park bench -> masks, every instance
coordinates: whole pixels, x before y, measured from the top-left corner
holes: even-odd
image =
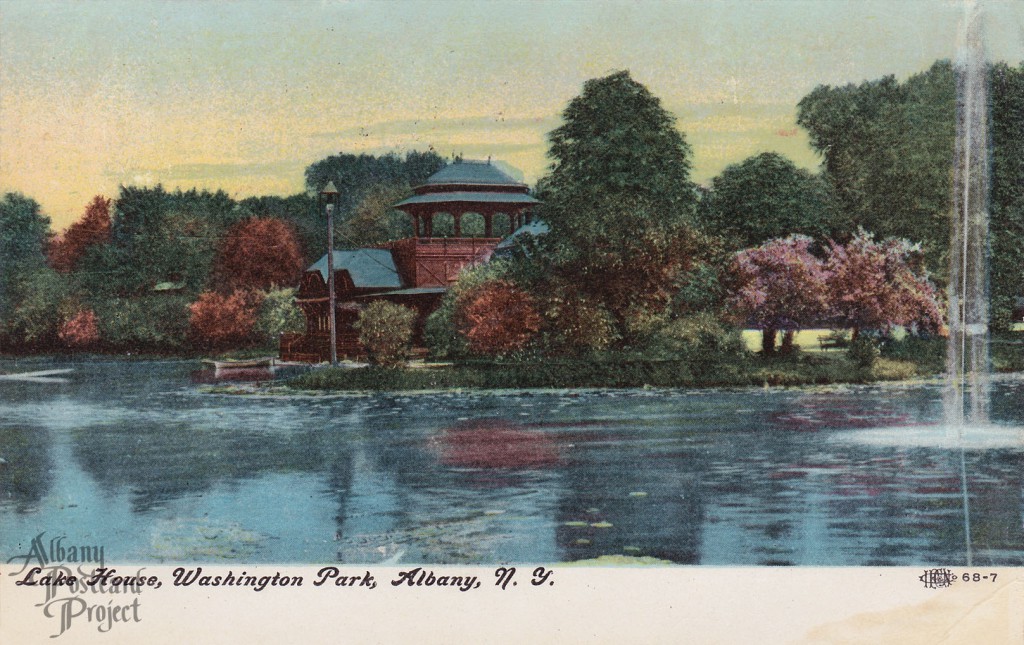
[[[849,346],[849,341],[845,336],[834,334],[823,334],[816,337],[822,350],[833,348],[845,348]]]

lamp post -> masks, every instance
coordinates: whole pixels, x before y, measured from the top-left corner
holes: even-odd
[[[327,262],[330,348],[330,362],[332,366],[337,366],[336,308],[335,277],[333,251],[333,217],[335,208],[338,202],[339,193],[331,180],[319,193],[320,202],[324,204],[327,216],[328,240]]]

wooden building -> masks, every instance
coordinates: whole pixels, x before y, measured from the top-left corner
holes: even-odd
[[[414,236],[387,244],[381,248],[334,251],[336,302],[337,348],[339,357],[359,357],[364,353],[353,325],[362,309],[371,301],[383,299],[412,308],[418,313],[413,344],[421,346],[425,318],[438,307],[442,297],[464,268],[487,262],[503,238],[530,222],[530,208],[538,203],[528,192],[526,184],[517,182],[489,161],[462,161],[445,167],[414,189],[413,195],[394,206],[412,218]],[[301,334],[284,334],[281,339],[281,359],[288,361],[320,362],[328,360],[330,351],[327,259],[326,254],[304,273],[295,300],[307,319],[306,331]]]

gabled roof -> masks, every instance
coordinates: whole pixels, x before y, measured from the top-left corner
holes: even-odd
[[[336,272],[344,270],[348,272],[355,288],[385,288],[396,289],[402,287],[402,283],[390,250],[380,249],[357,249],[349,251],[334,251],[334,268]],[[326,254],[306,271],[319,271],[326,284],[328,279],[327,258]]]
[[[449,165],[432,175],[425,181],[423,185],[456,184],[510,185],[517,186],[523,185],[488,161],[480,161],[465,160]]]

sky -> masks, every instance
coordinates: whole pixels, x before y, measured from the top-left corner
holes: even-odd
[[[819,84],[842,85],[894,74],[899,80],[927,69],[937,59],[955,57],[964,0],[868,0],[664,1],[426,1],[384,2],[319,0],[83,1],[0,0],[0,192],[20,192],[38,201],[58,231],[79,218],[94,194],[116,197],[119,185],[162,185],[170,189],[222,189],[235,198],[303,192],[305,167],[333,153],[403,153],[432,148],[440,154],[500,160],[522,171],[522,179],[533,184],[549,167],[546,135],[560,123],[560,113],[587,80],[625,68],[662,101],[693,148],[693,179],[706,184],[726,166],[760,152],[777,151],[809,170],[821,163],[795,121],[797,102]],[[1024,60],[1024,1],[983,1],[988,57],[1017,64]]]

